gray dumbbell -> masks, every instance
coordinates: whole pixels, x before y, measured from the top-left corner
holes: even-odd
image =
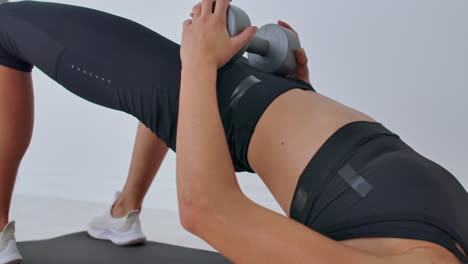
[[[252,41],[240,50],[233,59],[239,59],[247,50],[248,56],[249,64],[254,67],[263,71],[280,75],[287,75],[293,72],[297,68],[296,51],[301,48],[300,42],[297,34],[290,30],[276,24],[267,24],[259,29]],[[251,26],[251,22],[249,16],[241,9],[235,6],[230,5],[227,16],[227,23],[229,35],[232,37],[237,35],[247,28]]]

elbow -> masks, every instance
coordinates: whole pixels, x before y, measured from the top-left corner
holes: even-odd
[[[196,195],[187,195],[183,198],[179,196],[179,215],[181,224],[185,230],[203,239],[215,229],[219,227],[220,222],[224,224],[229,220],[229,216],[231,209],[225,205],[240,203],[246,198],[236,191],[231,192],[227,191],[222,194],[211,195],[208,193],[199,193]]]
[[[180,199],[179,204],[179,212],[180,222],[183,228],[187,231],[193,234],[202,238],[204,232],[207,228],[207,224],[210,222],[209,219],[218,213],[215,205],[211,202],[207,202],[208,197],[200,197],[187,197]]]
[[[208,190],[205,190],[195,183],[195,184],[186,185],[182,187],[179,186],[178,194],[179,214],[180,222],[183,228],[189,232],[193,234],[198,235],[200,231],[205,228],[206,219],[210,217],[211,214],[216,214],[216,207],[215,202],[217,199],[213,197]]]
[[[185,170],[190,172],[190,177],[182,177],[188,175],[178,174],[178,198],[180,222],[184,229],[193,234],[203,238],[206,230],[209,230],[217,219],[223,218],[226,213],[226,204],[233,202],[233,199],[241,195],[240,188],[235,184],[212,184],[214,183],[207,184],[197,181],[191,181],[188,179],[199,179],[198,173],[193,172],[196,170]],[[183,170],[179,170],[179,174],[183,172]]]
[[[202,229],[202,225],[203,223],[201,219],[201,213],[194,208],[194,207],[186,205],[179,205],[179,212],[180,222],[183,228],[187,231],[195,235],[197,235],[198,234],[200,229]]]

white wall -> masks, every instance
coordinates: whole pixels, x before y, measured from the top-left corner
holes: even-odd
[[[247,11],[256,25],[261,25],[282,19],[291,23],[301,34],[302,43],[309,55],[313,83],[319,92],[368,113],[394,131],[418,151],[441,164],[457,176],[464,185],[468,187],[468,144],[465,137],[468,129],[468,15],[468,2],[464,0],[400,0],[386,1],[364,0],[287,0],[237,0],[233,2]],[[72,95],[36,70],[34,74],[36,97],[36,126],[32,145],[21,167],[16,193],[40,195],[72,199],[108,202],[114,191],[120,188],[124,182],[128,168],[137,121],[127,115],[90,104]],[[182,23],[196,2],[191,0],[164,1],[122,0],[73,0],[60,2],[81,5],[106,11],[132,19],[179,43]],[[171,153],[162,168],[145,204],[149,207],[176,210],[175,175],[175,155]],[[271,196],[255,175],[239,174],[243,186],[250,197],[268,207],[279,210]]]

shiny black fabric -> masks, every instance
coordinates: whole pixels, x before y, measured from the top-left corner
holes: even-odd
[[[173,150],[176,150],[176,142],[181,69],[180,54],[180,46],[144,26],[123,18],[91,9],[68,5],[42,2],[26,1],[0,4],[0,64],[21,71],[30,71],[35,66],[71,92],[93,103],[125,112],[134,116],[149,128]],[[283,93],[294,88],[313,90],[311,86],[304,82],[261,72],[249,66],[244,57],[225,66],[218,71],[217,90],[219,109],[236,171],[253,171],[247,160],[248,145],[258,120],[274,99]],[[239,85],[247,78],[254,78],[259,81],[240,90]]]
[[[356,122],[347,125],[339,130],[326,142],[312,159],[300,177],[292,203],[290,214],[292,218],[318,232],[337,241],[356,238],[375,237],[389,237],[404,238],[428,241],[441,245],[451,251],[466,264],[468,260],[456,246],[456,242],[460,243],[464,250],[468,252],[468,193],[452,174],[437,164],[420,155],[406,144],[396,135],[378,123]]]

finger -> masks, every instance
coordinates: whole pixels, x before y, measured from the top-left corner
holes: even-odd
[[[300,65],[307,65],[308,63],[308,58],[306,54],[304,49],[302,48],[298,50],[296,54],[297,60]]]
[[[196,13],[192,12],[190,13],[190,17],[192,17],[194,19],[196,19],[200,17],[200,13]]]
[[[310,84],[310,76],[309,69],[307,65],[304,65],[300,67],[296,73],[296,78]]]
[[[216,0],[203,0],[201,3],[201,16],[209,15],[213,13],[213,5],[215,1]]]
[[[279,25],[289,29],[298,35],[298,32],[295,31],[292,27],[293,26],[291,26],[287,23],[283,21],[279,20],[278,23]]]
[[[192,23],[192,19],[188,19],[184,21],[183,24],[183,31],[185,32],[190,27]]]
[[[310,84],[310,77],[309,68],[307,64],[303,64],[305,65],[298,65],[298,66],[295,72],[295,78],[301,80]]]
[[[227,17],[227,13],[231,0],[217,0],[216,2],[215,15],[219,17],[222,21],[226,21]]]
[[[190,15],[191,17],[195,19],[199,17],[201,14],[201,3],[200,3],[195,6],[194,6]]]
[[[233,38],[234,48],[236,49],[236,53],[238,51],[248,43],[250,42],[258,30],[258,28],[254,26],[252,27],[250,27],[243,30],[240,34]]]
[[[200,3],[196,5],[195,5],[192,10],[193,13],[201,13],[201,3]]]
[[[185,29],[192,24],[192,19],[188,19],[184,21],[183,24],[183,28]]]
[[[279,25],[284,27],[292,31],[296,34],[299,35],[297,31],[293,30],[295,29],[287,23],[283,21],[278,21],[278,23]]]
[[[278,24],[282,26],[287,28],[292,29],[292,26],[287,23],[287,22],[280,20],[278,20]]]

